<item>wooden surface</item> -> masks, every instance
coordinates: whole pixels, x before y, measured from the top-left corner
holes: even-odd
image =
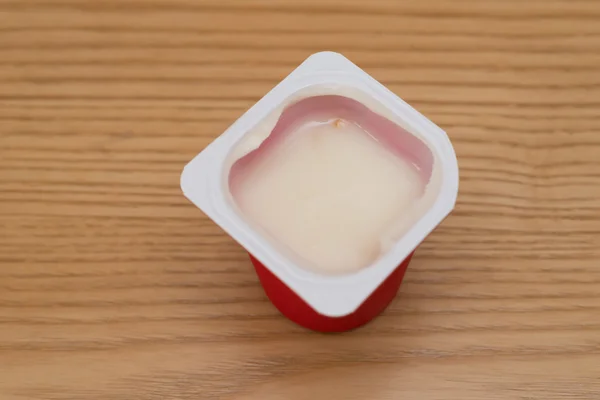
[[[600,2],[593,0],[305,1],[81,0],[1,0],[0,11],[0,400],[276,399],[545,400],[600,399]],[[461,189],[457,209],[418,251],[399,296],[384,315],[363,329],[341,335],[310,334],[281,317],[265,298],[243,250],[181,196],[178,177],[184,164],[313,51],[339,50],[447,130],[455,145],[461,169]]]

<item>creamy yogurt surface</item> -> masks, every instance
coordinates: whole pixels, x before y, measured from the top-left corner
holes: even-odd
[[[298,101],[280,113],[277,122],[270,124],[268,135],[259,129],[243,142],[247,147],[252,138],[261,137],[261,143],[232,161],[228,182],[232,200],[244,218],[263,232],[282,249],[292,255],[305,268],[325,275],[349,273],[368,266],[382,254],[390,244],[406,231],[429,205],[428,200],[434,175],[434,156],[423,142],[393,122],[365,107],[362,103],[348,97],[333,95],[311,96]]]

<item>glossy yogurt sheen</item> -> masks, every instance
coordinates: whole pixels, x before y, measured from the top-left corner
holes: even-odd
[[[341,96],[330,95],[310,97],[293,104],[284,111],[269,137],[255,150],[233,163],[229,176],[229,188],[233,200],[243,216],[280,247],[297,259],[301,267],[323,274],[343,274],[358,270],[372,264],[386,249],[386,243],[392,243],[413,224],[419,212],[419,202],[425,193],[431,172],[433,160],[431,153],[421,141],[395,124],[370,110],[357,101]]]

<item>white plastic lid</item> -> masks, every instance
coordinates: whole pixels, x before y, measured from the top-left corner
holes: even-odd
[[[221,135],[185,166],[181,178],[181,187],[185,196],[211,218],[276,276],[319,313],[331,317],[340,317],[354,312],[390,274],[454,208],[458,191],[458,166],[454,150],[445,132],[342,55],[334,52],[320,52],[311,56],[245,113]],[[302,89],[321,84],[338,84],[360,90],[385,106],[407,130],[424,139],[440,164],[443,173],[439,192],[430,209],[384,254],[371,265],[350,275],[336,276],[323,276],[302,268],[278,250],[247,223],[234,209],[225,192],[223,178],[229,153],[246,133],[286,100]]]

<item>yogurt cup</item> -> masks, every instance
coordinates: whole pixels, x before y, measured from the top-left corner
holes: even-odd
[[[312,55],[245,113],[222,134],[186,165],[181,176],[181,187],[185,196],[247,250],[266,294],[279,311],[291,320],[307,328],[324,332],[339,332],[349,330],[367,323],[384,310],[395,297],[413,253],[417,247],[427,236],[454,208],[458,191],[458,166],[453,148],[445,132],[343,56],[333,52],[321,52]],[[432,159],[430,167],[425,167],[430,185],[435,185],[435,189],[426,192],[408,226],[391,236],[381,254],[372,264],[352,273],[340,275],[324,275],[303,267],[297,259],[284,251],[245,218],[232,200],[227,183],[230,170],[235,162],[258,148],[270,135],[285,109],[305,98],[328,95],[343,96],[358,102],[401,128],[406,135],[411,135],[426,148]]]

